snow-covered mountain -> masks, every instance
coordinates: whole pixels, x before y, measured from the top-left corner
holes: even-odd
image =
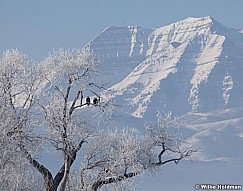
[[[153,120],[158,112],[165,112],[170,111],[187,125],[182,130],[182,136],[197,145],[202,152],[198,152],[194,157],[196,164],[185,164],[175,169],[171,166],[160,173],[159,180],[155,181],[152,187],[150,178],[143,185],[143,190],[160,190],[159,182],[163,179],[163,186],[169,190],[192,190],[195,183],[204,182],[214,184],[223,183],[240,184],[243,169],[242,164],[243,154],[241,150],[243,143],[243,38],[241,30],[230,29],[209,17],[190,18],[156,29],[147,29],[140,27],[110,27],[106,29],[85,47],[92,50],[102,61],[101,65],[103,74],[102,81],[109,81],[110,88],[103,96],[114,99],[125,111],[122,118],[115,119],[113,126],[130,126],[141,127],[145,121]],[[170,177],[177,177],[179,187],[172,187]],[[185,172],[194,176],[185,176]],[[181,185],[185,185],[182,189]]]
[[[130,126],[141,127],[145,121],[153,120],[158,112],[165,112],[170,111],[186,124],[182,131],[182,136],[199,146],[200,150],[194,157],[196,162],[192,164],[187,163],[175,169],[171,166],[160,173],[159,180],[151,184],[155,180],[148,179],[142,186],[144,190],[160,190],[160,182],[163,178],[163,188],[170,190],[193,190],[195,183],[204,182],[214,184],[223,183],[240,184],[243,170],[242,162],[243,156],[242,150],[243,140],[243,41],[242,30],[230,29],[209,17],[190,18],[156,29],[146,29],[138,26],[122,27],[110,27],[106,29],[86,46],[94,52],[101,60],[101,81],[109,81],[110,89],[103,94],[103,98],[114,99],[125,111],[121,118],[115,118],[113,126]],[[177,177],[178,183],[171,185],[171,177]],[[185,185],[182,189],[181,185]]]
[[[93,51],[95,55],[99,58],[102,64],[101,65],[102,76],[99,76],[99,80],[103,81],[109,85],[113,85],[119,82],[124,79],[124,77],[128,75],[132,70],[146,58],[146,54],[148,50],[148,38],[153,30],[144,28],[137,26],[120,27],[116,27],[112,26],[107,28],[99,35],[92,40],[85,48]]]
[[[210,17],[204,17],[202,18],[188,18],[170,25],[155,29],[145,29],[137,26],[131,27],[110,27],[106,29],[92,41],[87,45],[102,61],[102,67],[105,73],[105,77],[104,81],[108,79],[114,84],[110,89],[110,93],[108,97],[116,98],[117,102],[127,106],[128,113],[136,117],[147,117],[155,114],[159,111],[171,111],[177,115],[182,115],[188,112],[206,112],[220,109],[224,109],[243,105],[243,55],[243,36],[238,32],[232,29],[227,28]]]

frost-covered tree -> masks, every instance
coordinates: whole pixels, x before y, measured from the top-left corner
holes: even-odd
[[[92,121],[93,117],[86,117],[88,108],[92,106],[101,110],[106,107],[107,103],[103,104],[97,92],[99,92],[101,87],[93,83],[93,79],[97,73],[96,70],[98,62],[91,53],[83,50],[66,51],[60,48],[60,50],[50,55],[43,63],[45,79],[47,82],[43,88],[43,90],[39,95],[38,103],[44,113],[42,126],[46,129],[42,138],[56,150],[62,153],[63,159],[63,164],[57,174],[54,177],[48,169],[38,164],[34,167],[44,176],[46,190],[56,190],[60,186],[60,191],[64,191],[66,187],[70,172],[70,169],[76,159],[77,153],[93,134],[95,130],[92,125]],[[91,97],[95,102],[87,101],[87,95]]]
[[[1,117],[0,121],[1,133],[1,145],[7,145],[3,147],[6,152],[13,150],[9,155],[3,153],[0,158],[4,161],[0,162],[5,170],[7,164],[23,165],[23,161],[15,160],[11,153],[18,153],[25,157],[26,161],[43,176],[45,190],[53,191],[60,187],[60,190],[65,190],[71,166],[75,160],[77,153],[85,142],[88,137],[92,136],[93,130],[89,123],[82,118],[82,113],[81,108],[93,105],[102,109],[103,105],[97,92],[100,87],[92,82],[98,62],[89,52],[78,50],[66,51],[61,49],[49,55],[47,59],[40,63],[35,63],[26,56],[15,50],[5,51],[1,60],[1,76],[0,83],[1,93],[0,97],[1,101],[0,113]],[[38,162],[37,158],[40,154],[42,150],[52,149],[51,148],[61,152],[63,157],[63,164],[57,174],[53,176],[50,170]],[[96,97],[97,101],[89,104],[85,102],[84,93]]]
[[[97,75],[98,60],[87,50],[65,50],[61,49],[50,54],[43,62],[37,63],[16,50],[5,51],[0,62],[0,164],[0,180],[1,190],[44,190],[48,191],[81,190],[97,190],[108,185],[114,186],[114,190],[118,190],[118,185],[126,184],[128,179],[140,175],[146,171],[152,171],[165,164],[171,162],[177,163],[193,153],[194,149],[183,142],[175,133],[169,135],[168,130],[177,126],[169,117],[163,119],[159,118],[158,123],[146,124],[146,133],[141,134],[133,129],[128,128],[121,130],[100,126],[100,122],[112,111],[113,105],[108,101],[104,101],[99,95],[103,87],[94,83],[94,79]],[[55,174],[37,159],[48,150],[50,152],[57,152],[63,161],[58,172]],[[71,169],[81,148],[82,150],[80,159],[81,165],[79,169]]]
[[[155,123],[149,123],[145,125],[146,133],[142,133],[130,128],[121,130],[100,130],[97,135],[87,147],[87,152],[85,152],[81,167],[80,176],[80,190],[93,190],[95,191],[107,185],[111,184],[114,186],[113,190],[115,190],[121,186],[127,185],[130,178],[136,177],[146,172],[154,172],[164,165],[171,162],[178,164],[180,160],[190,157],[196,150],[194,146],[181,140],[179,136],[178,131],[181,125],[171,118],[171,114],[164,117],[158,116],[158,121]]]
[[[40,82],[38,74],[36,75],[37,70],[33,70],[35,67],[35,63],[26,56],[15,50],[3,52],[3,56],[0,62],[0,175],[0,186],[1,190],[41,190],[42,188],[38,178],[23,158],[19,148],[27,148],[31,147],[34,155],[34,151],[38,152],[39,142],[37,138],[33,135],[32,130],[34,129],[34,125],[30,120],[33,114],[32,109],[34,102],[34,95],[38,88]],[[34,185],[40,185],[40,187]]]

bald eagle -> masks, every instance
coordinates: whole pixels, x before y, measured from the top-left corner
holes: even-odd
[[[89,107],[90,103],[90,99],[89,95],[86,99],[86,103]]]
[[[93,103],[96,107],[98,104],[98,99],[95,97],[93,100]]]

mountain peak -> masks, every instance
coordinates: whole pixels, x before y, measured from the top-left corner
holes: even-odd
[[[135,68],[141,61],[145,59],[148,46],[148,37],[153,30],[148,28],[144,28],[136,25],[134,26],[112,26],[108,27],[100,34],[93,39],[85,48],[92,50],[95,55],[100,59],[103,64],[101,69],[104,75],[104,81],[110,85],[112,85],[120,81],[127,75],[131,72],[131,68]],[[99,80],[102,81],[102,79]]]
[[[115,31],[124,30],[141,30],[145,29],[145,30],[147,29],[137,25],[132,25],[130,26],[110,26],[104,29],[102,33],[107,32]]]
[[[212,17],[208,16],[207,17],[203,17],[199,18],[189,17],[185,19],[171,24],[166,26],[161,27],[155,30],[157,32],[155,33],[160,33],[160,31],[164,32],[166,30],[169,32],[179,33],[189,31],[197,30],[205,28],[209,28],[216,24],[217,23]]]
[[[237,155],[234,149],[239,145],[242,145],[243,131],[242,127],[243,119],[243,110],[239,107],[243,105],[243,77],[242,73],[243,69],[243,36],[239,30],[232,30],[222,25],[209,16],[205,17],[195,18],[190,17],[178,22],[156,29],[145,29],[137,26],[119,27],[109,27],[90,43],[93,52],[103,59],[102,67],[104,68],[105,74],[102,70],[104,81],[109,80],[115,83],[107,91],[102,93],[102,100],[109,99],[113,99],[117,105],[122,106],[114,112],[116,116],[120,116],[118,112],[122,112],[122,117],[116,117],[117,122],[113,125],[120,127],[129,124],[136,127],[141,127],[143,121],[153,121],[158,112],[162,114],[171,112],[176,116],[183,116],[178,118],[178,122],[187,125],[183,130],[186,137],[190,137],[189,141],[198,145],[207,152],[196,155],[197,159],[210,162],[234,158],[231,162],[241,161],[242,155]],[[226,152],[215,152],[220,148],[226,150]]]
[[[206,16],[204,17],[188,17],[183,21],[193,21],[200,22],[201,21],[212,22],[216,21],[210,16]]]
[[[235,57],[234,51],[243,52],[243,45],[239,44],[241,36],[220,24],[208,15],[207,17],[197,18],[190,17],[186,19],[154,30],[148,35],[146,56],[132,71],[126,78],[109,89],[113,92],[111,96],[117,99],[126,100],[130,112],[133,116],[142,117],[148,113],[155,113],[162,110],[167,111],[171,111],[176,114],[184,114],[192,111],[194,112],[235,106],[234,97],[239,97],[237,92],[243,92],[243,87],[239,86],[234,80],[239,78],[237,72],[234,68],[242,68],[241,64],[243,60]]]
[[[238,104],[235,100],[243,100],[243,88],[240,84],[243,79],[238,71],[243,71],[243,58],[239,56],[243,49],[243,36],[238,32],[230,29],[219,23],[209,16],[197,18],[189,17],[185,19],[157,29],[148,29],[137,26],[117,27],[112,26],[107,28],[93,40],[88,44],[94,53],[100,58],[102,62],[104,81],[109,81],[113,82],[110,89],[112,93],[107,97],[115,97],[128,107],[129,113],[137,117],[142,117],[148,114],[154,114],[158,111],[171,111],[176,114],[184,114],[188,112],[207,111],[229,107],[233,107]],[[237,57],[236,52],[239,53]]]

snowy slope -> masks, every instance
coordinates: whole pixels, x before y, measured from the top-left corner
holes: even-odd
[[[182,190],[180,191],[194,190],[195,184],[211,184],[215,185],[220,184],[231,184],[242,185],[243,183],[242,179],[243,173],[243,153],[242,149],[243,143],[243,108],[229,109],[205,113],[190,113],[179,118],[179,119],[187,122],[186,128],[181,130],[182,134],[199,147],[200,151],[194,156],[192,161],[184,161],[179,165],[171,164],[167,166],[164,166],[157,176],[153,177],[150,175],[145,175],[144,180],[141,186],[143,191],[147,191],[151,190],[158,191],[162,189],[166,190],[175,191]],[[176,183],[171,184],[176,181]]]
[[[99,81],[108,82],[107,86],[115,84],[119,82],[125,78],[137,65],[145,59],[146,54],[148,47],[148,41],[147,43],[148,36],[152,31],[152,29],[148,29],[137,26],[120,27],[116,27],[112,26],[107,28],[100,34],[92,40],[89,44],[84,47],[90,50],[101,60],[101,76],[99,76]]]
[[[141,121],[154,119],[157,112],[171,111],[177,116],[182,116],[188,120],[190,125],[188,127],[189,131],[193,131],[191,138],[198,142],[199,137],[205,137],[202,131],[206,134],[211,135],[217,132],[229,134],[227,128],[231,126],[238,127],[242,122],[243,112],[238,109],[243,103],[243,35],[236,30],[227,28],[209,16],[200,18],[190,18],[156,29],[146,29],[138,26],[120,27],[109,27],[91,41],[86,47],[92,50],[102,61],[101,67],[106,74],[103,79],[112,79],[114,85],[102,97],[114,98],[116,102],[126,109],[128,115],[124,115],[126,119],[118,120],[120,124],[126,126],[127,120],[134,126],[137,124],[142,125]],[[239,133],[234,135],[241,140],[242,136],[242,128],[231,130]],[[219,158],[224,156],[214,156]],[[205,131],[208,128],[210,132]],[[213,133],[210,129],[214,129]],[[115,72],[117,68],[119,71]]]
[[[233,29],[242,34],[243,34],[243,29]]]
[[[170,111],[188,123],[187,127],[183,129],[183,133],[188,138],[202,147],[206,151],[197,155],[197,160],[207,161],[214,160],[225,160],[239,158],[243,158],[243,153],[235,154],[234,148],[238,145],[242,145],[243,131],[243,110],[239,107],[243,106],[243,36],[236,30],[227,28],[210,17],[205,17],[201,18],[190,18],[156,29],[144,29],[140,27],[110,27],[106,29],[88,45],[98,57],[103,58],[102,67],[107,67],[109,71],[113,71],[111,75],[114,81],[116,74],[114,70],[117,67],[124,68],[125,72],[118,72],[120,82],[113,85],[102,97],[112,98],[120,105],[123,110],[121,116],[119,112],[114,115],[123,117],[115,119],[113,126],[130,126],[141,127],[145,121],[154,120],[158,111],[162,113]],[[229,152],[222,153],[216,152],[217,148],[227,147]],[[232,142],[226,145],[225,142]],[[124,75],[129,72],[130,74]]]
[[[197,145],[199,152],[193,156],[195,160],[204,162],[207,161],[216,161],[233,162],[237,160],[243,160],[243,150],[239,148],[243,146],[243,107],[242,107],[228,109],[218,110],[210,112],[191,112],[176,118],[179,124],[184,124],[180,130],[180,135],[182,139],[187,140],[191,143]],[[110,126],[116,126],[119,128],[125,127],[129,125],[129,127],[135,127],[142,131],[144,123],[144,118],[138,118],[131,116],[127,114],[122,114],[124,115],[118,117],[114,117],[114,121],[110,122]],[[156,120],[155,115],[149,119],[152,120]]]
[[[192,135],[188,137],[190,141],[198,145],[203,151],[196,156],[197,160],[205,161],[218,160],[232,162],[243,159],[243,152],[239,149],[241,144],[243,146],[243,111],[242,107],[238,108],[222,110],[206,113],[194,113],[188,114],[182,117],[187,123],[186,129],[192,131]]]
[[[101,34],[106,40],[97,41],[101,36],[96,37],[90,44],[90,48],[103,59],[102,66],[108,78],[116,81],[102,97],[112,98],[123,108],[122,115],[116,113],[117,117],[110,125],[119,127],[130,126],[141,127],[145,121],[153,120],[158,112],[172,111],[174,115],[179,116],[178,120],[186,121],[186,126],[181,129],[182,136],[198,146],[201,150],[194,157],[194,162],[184,161],[182,165],[177,166],[173,164],[164,167],[157,177],[152,177],[146,174],[141,187],[143,191],[154,190],[169,190],[173,191],[182,190],[194,190],[194,186],[201,183],[212,184],[242,184],[243,166],[243,154],[242,150],[243,140],[243,57],[243,35],[237,30],[227,28],[210,17],[190,18],[156,29],[139,29],[147,31],[136,42],[143,42],[133,46],[132,35],[128,35],[129,27],[122,27],[108,28]],[[137,54],[131,54],[132,47],[137,47]],[[127,43],[120,43],[126,36]],[[107,72],[105,68],[109,68],[112,72]],[[142,52],[140,55],[141,47],[145,47]],[[113,72],[118,68],[119,72]],[[170,184],[176,180],[176,184]]]
[[[139,185],[142,191],[151,191],[149,190],[158,191],[162,190],[177,191],[181,191],[194,190],[195,184],[243,184],[242,178],[243,174],[243,153],[242,149],[243,143],[243,107],[238,107],[238,108],[218,110],[217,111],[200,113],[196,112],[187,113],[186,115],[181,116],[176,120],[181,121],[185,124],[185,127],[180,130],[182,137],[193,143],[199,148],[198,153],[194,154],[192,161],[182,161],[177,165],[173,163],[163,166],[160,171],[153,175],[147,173],[143,176],[138,185]],[[127,115],[117,118],[118,125],[123,126],[129,123],[129,126],[134,126],[141,129],[144,118],[138,118]]]
[[[181,129],[182,136],[198,146],[201,150],[194,157],[194,162],[184,161],[179,165],[170,164],[164,167],[157,177],[152,177],[146,174],[141,187],[143,191],[157,191],[161,190],[180,191],[194,190],[195,184],[242,184],[243,166],[243,154],[242,150],[243,140],[243,107],[243,35],[235,30],[225,27],[210,17],[202,18],[189,18],[158,29],[147,29],[136,26],[122,27],[109,27],[91,41],[85,48],[92,50],[101,60],[101,75],[98,82],[109,82],[110,88],[102,95],[102,99],[114,99],[124,110],[114,114],[114,118],[108,125],[112,127],[136,127],[141,129],[145,121],[153,120],[158,112],[172,111],[174,115],[179,116],[178,120],[186,122],[185,127]],[[44,161],[55,173],[58,169],[60,158],[54,156],[54,161]]]
[[[154,30],[148,37],[148,47],[144,58],[136,68],[123,80],[110,88],[112,92],[108,97],[115,97],[122,105],[126,99],[125,104],[128,105],[128,112],[134,116],[139,117],[146,117],[146,113],[154,114],[158,111],[172,111],[177,115],[181,115],[191,111],[209,111],[218,109],[234,107],[239,104],[243,104],[243,87],[241,83],[243,80],[243,75],[240,74],[243,69],[243,56],[240,55],[243,51],[243,37],[238,33],[218,23],[210,17],[202,18],[188,18],[182,21],[163,27]]]

